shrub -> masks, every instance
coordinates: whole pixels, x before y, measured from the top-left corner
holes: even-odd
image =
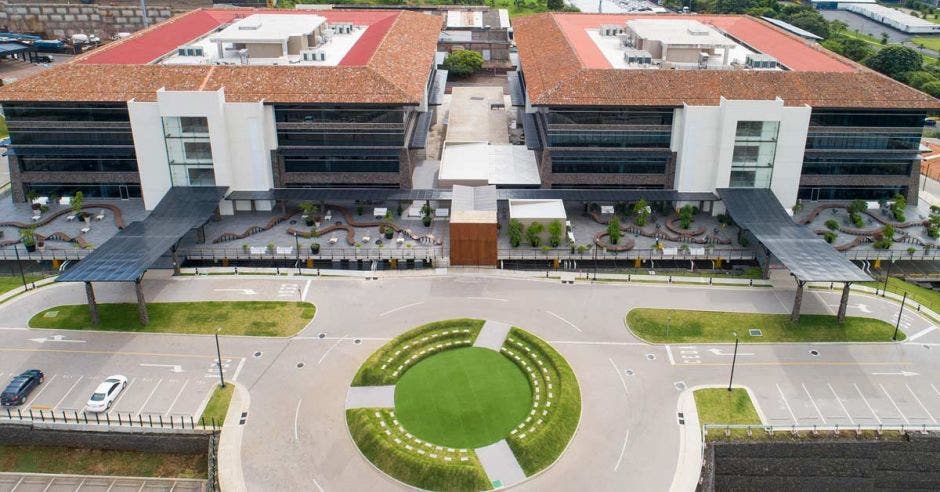
[[[650,214],[650,208],[646,200],[640,199],[634,206],[633,211],[636,218],[635,220],[637,225],[641,227],[646,225],[648,219]]]
[[[73,211],[76,215],[80,214],[83,206],[84,202],[83,192],[79,191],[74,194],[71,200],[70,205]]]
[[[863,200],[854,200],[848,205],[848,210],[851,214],[855,214],[863,212],[867,210],[867,203]]]
[[[521,222],[515,219],[511,219],[509,223],[507,230],[507,234],[509,238],[511,246],[514,248],[518,247],[521,244],[523,232],[523,227]]]
[[[687,204],[680,209],[679,213],[680,227],[683,229],[688,229],[690,226],[694,219],[695,209],[691,205]]]
[[[449,71],[449,73],[457,77],[465,77],[471,75],[482,68],[484,60],[482,55],[476,51],[468,50],[455,50],[446,57],[443,63],[443,68]]]
[[[823,235],[824,240],[828,243],[832,244],[838,235],[836,233],[831,231],[826,231]]]
[[[852,222],[856,228],[860,228],[864,227],[864,223],[862,218],[860,214],[858,213],[854,213],[854,212],[850,214],[850,218]]]
[[[882,238],[877,240],[873,242],[873,247],[877,249],[881,249],[885,250],[890,249],[891,245],[891,241],[884,238]]]
[[[541,243],[541,234],[544,229],[544,227],[541,223],[537,222],[532,222],[526,230],[525,234],[528,241],[532,247],[538,247]]]
[[[561,223],[558,219],[549,224],[548,228],[549,238],[549,242],[552,248],[560,246],[562,235],[562,230],[563,228]]]
[[[584,254],[587,250],[587,246],[585,245],[578,245],[576,249],[579,254]]]
[[[430,227],[432,222],[432,219],[430,215],[424,215],[426,216],[422,217],[422,222],[425,227]]]
[[[19,231],[21,241],[24,246],[31,247],[36,244],[36,239],[33,228],[26,228]]]
[[[716,218],[720,224],[727,225],[731,225],[733,221],[732,220],[731,216],[728,214],[719,214]],[[802,204],[801,207],[802,209]]]
[[[908,247],[907,250],[908,254],[912,256],[915,254],[916,250],[916,248],[912,247]]]
[[[940,228],[933,224],[932,223],[929,227],[928,225],[927,233],[930,238],[935,239],[940,238]]]
[[[894,227],[889,224],[885,226],[880,235],[885,239],[889,241],[893,241],[895,235],[895,231]]]
[[[611,244],[617,244],[622,234],[620,228],[620,223],[618,218],[615,215],[610,221],[607,228],[608,234]]]
[[[833,231],[835,231],[839,229],[839,224],[837,220],[834,219],[830,219],[825,222],[825,226],[829,229]]]
[[[792,211],[795,215],[796,214],[800,213],[804,208],[804,204],[802,202],[798,201],[792,206]]]

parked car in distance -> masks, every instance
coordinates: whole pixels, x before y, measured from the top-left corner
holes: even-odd
[[[54,59],[51,55],[41,54],[42,55],[38,55],[34,58],[37,63],[53,63]]]
[[[5,138],[0,138],[0,147],[4,147],[5,148],[9,146],[11,142],[11,141],[10,137],[3,137]]]
[[[109,409],[114,401],[127,384],[127,378],[121,375],[114,375],[109,377],[98,386],[86,404],[86,410],[92,412],[103,412]]]
[[[10,382],[0,395],[0,405],[5,406],[23,405],[31,392],[44,381],[44,376],[43,372],[37,369],[30,369],[15,377]]]

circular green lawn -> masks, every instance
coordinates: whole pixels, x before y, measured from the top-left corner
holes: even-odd
[[[519,367],[499,352],[484,348],[468,347],[445,351],[424,359],[405,372],[396,384],[395,397],[395,410],[403,426],[416,436],[431,443],[456,448],[476,448],[491,444],[505,438],[514,427],[524,420],[532,404],[532,391],[525,375]]]

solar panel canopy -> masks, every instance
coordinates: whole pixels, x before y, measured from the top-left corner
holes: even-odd
[[[57,277],[58,282],[129,282],[138,280],[150,266],[173,246],[181,237],[194,228],[203,225],[217,208],[227,189],[223,187],[172,187],[149,215],[143,220],[132,223],[89,254],[74,267]]]
[[[741,228],[749,231],[780,261],[785,265],[796,278],[802,281],[828,281],[849,282],[872,281],[870,277],[840,253],[805,226],[796,224],[788,214],[774,194],[769,189],[727,188],[717,190],[730,215]]]

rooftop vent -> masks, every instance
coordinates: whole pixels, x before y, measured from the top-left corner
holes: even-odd
[[[332,25],[332,29],[335,34],[350,34],[353,29],[353,23],[337,23]]]
[[[194,57],[200,57],[204,56],[204,52],[202,47],[198,46],[184,46],[178,48],[177,52],[179,56]]]
[[[707,36],[710,31],[706,26],[702,25],[696,25],[692,24],[694,25],[689,25],[687,30],[690,35],[697,36]]]
[[[626,49],[624,55],[624,60],[628,66],[648,66],[652,64],[652,57],[650,53],[644,50]]]
[[[324,50],[306,50],[302,52],[302,57],[304,61],[325,61],[326,57],[326,54]]]
[[[257,30],[261,28],[262,24],[259,20],[245,20],[238,24],[238,30]]]

